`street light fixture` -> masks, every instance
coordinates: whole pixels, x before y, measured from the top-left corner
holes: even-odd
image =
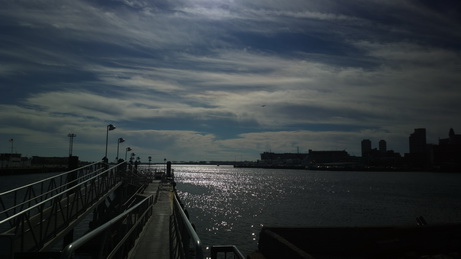
[[[131,153],[130,158],[130,162],[132,165],[135,158],[136,154],[135,153]]]
[[[107,155],[108,141],[108,135],[109,131],[116,129],[116,127],[114,125],[110,124],[108,126],[107,124],[106,139],[105,153],[104,160],[107,161],[108,161]]]
[[[127,153],[132,150],[129,146],[128,148],[127,146],[125,156],[125,162],[127,159]]]
[[[117,155],[116,159],[118,163],[119,155],[119,144],[125,142],[125,139],[121,138],[118,138],[117,145]]]

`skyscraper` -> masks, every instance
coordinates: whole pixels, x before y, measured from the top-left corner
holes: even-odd
[[[371,152],[372,148],[371,141],[368,139],[364,139],[363,141],[362,139],[361,145],[362,157],[364,157],[368,156]]]
[[[410,153],[425,153],[426,147],[426,129],[424,128],[419,128],[414,130],[414,133],[410,134],[409,141],[409,149]]]
[[[379,151],[382,152],[386,152],[387,150],[387,144],[385,140],[380,140],[379,143]]]

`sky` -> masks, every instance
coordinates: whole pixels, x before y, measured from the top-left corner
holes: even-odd
[[[257,160],[261,152],[306,152],[310,150],[346,150],[349,154],[360,156],[360,141],[369,138],[375,149],[381,139],[387,140],[387,148],[403,154],[408,152],[408,138],[415,128],[427,128],[427,142],[437,144],[439,138],[447,138],[450,127],[461,134],[461,1],[399,0],[336,0],[34,0],[0,0],[0,153],[18,152],[25,156],[67,156],[69,152],[69,133],[75,133],[73,154],[86,161],[96,161],[104,157],[108,123],[117,127],[108,133],[108,156],[111,161],[117,156],[117,139],[127,140],[119,145],[119,157],[123,158],[127,146],[145,163],[150,155],[154,163],[164,161]]]

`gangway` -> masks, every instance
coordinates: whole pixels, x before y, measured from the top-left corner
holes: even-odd
[[[91,164],[4,192],[0,194],[0,256],[10,259],[15,258],[54,258],[58,259],[77,258],[152,258],[153,255],[160,258],[206,259],[200,239],[194,229],[175,190],[174,174],[163,174],[162,179],[155,179],[155,171],[138,171],[128,170],[125,162],[112,165],[102,162],[97,162]],[[243,255],[233,246],[212,246],[211,251],[211,258],[221,258],[218,254],[226,256],[230,254],[235,258],[244,259]],[[92,213],[93,218],[84,234],[74,239],[73,232],[76,226],[81,227],[80,222]]]
[[[43,251],[50,248],[57,240],[62,240],[83,218],[96,209],[107,199],[111,199],[111,194],[122,185],[121,173],[127,163],[122,163],[110,166],[102,162],[97,162],[79,168],[4,192],[0,194],[0,241],[2,245],[8,252],[2,251],[2,254],[10,254]]]

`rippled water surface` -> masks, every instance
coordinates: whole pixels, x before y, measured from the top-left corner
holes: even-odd
[[[370,172],[338,172],[295,170],[255,169],[234,168],[227,166],[184,166],[174,165],[178,193],[189,212],[190,218],[205,246],[216,244],[235,244],[246,254],[256,250],[259,231],[263,225],[282,226],[349,226],[372,225],[415,225],[417,216],[424,216],[429,224],[456,222],[461,222],[461,174],[426,173]],[[38,174],[34,175],[1,176],[0,192],[50,176],[54,174]]]
[[[178,192],[187,209],[201,239],[206,246],[213,244],[235,244],[246,254],[256,250],[258,233],[263,225],[280,226],[349,226],[372,225],[414,225],[416,216],[424,216],[429,223],[461,222],[461,174],[379,172],[338,172],[295,170],[255,169],[235,168],[226,166],[174,166]]]

